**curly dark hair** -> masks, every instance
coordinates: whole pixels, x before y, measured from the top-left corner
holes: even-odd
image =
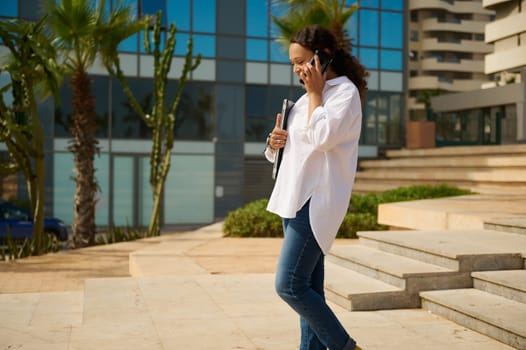
[[[305,27],[299,31],[291,38],[290,42],[299,44],[303,47],[312,51],[318,50],[321,52],[328,50],[332,59],[331,66],[333,71],[339,76],[345,75],[355,84],[358,89],[362,102],[364,101],[368,90],[366,78],[369,74],[363,65],[359,61],[357,57],[351,55],[348,51],[344,50],[338,42],[335,36],[330,30],[318,25],[311,25]]]

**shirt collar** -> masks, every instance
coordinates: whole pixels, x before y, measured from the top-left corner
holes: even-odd
[[[336,77],[326,81],[327,84],[331,86],[337,85],[342,83],[348,81],[348,77],[346,76],[340,76]]]

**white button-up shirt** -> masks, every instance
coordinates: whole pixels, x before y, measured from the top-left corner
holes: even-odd
[[[316,240],[325,255],[331,247],[348,208],[357,166],[359,135],[360,137],[362,113],[359,92],[355,85],[344,75],[327,81],[323,91],[323,104],[314,110],[309,125],[307,122],[309,101],[307,93],[300,97],[295,104],[290,113],[287,127],[288,135],[278,175],[266,210],[285,218],[293,218],[310,197],[310,223]],[[275,152],[268,147],[264,154],[269,161],[274,162]]]

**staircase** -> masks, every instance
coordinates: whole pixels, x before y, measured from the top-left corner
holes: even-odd
[[[512,193],[519,191],[526,194],[526,145],[501,145],[497,146],[482,146],[448,147],[418,150],[396,150],[386,151],[387,160],[368,160],[360,161],[353,192],[358,193],[380,192],[398,187],[422,184],[429,184],[446,183],[471,190],[480,193]]]
[[[421,307],[473,330],[491,337],[518,349],[526,349],[526,213],[526,197],[516,198],[509,207],[499,206],[497,201],[489,201],[497,204],[490,209],[477,206],[477,196],[464,196],[441,200],[439,207],[427,208],[417,201],[408,206],[403,203],[392,203],[384,206],[397,214],[383,215],[390,219],[388,225],[418,229],[414,230],[359,232],[359,244],[334,247],[327,257],[326,270],[326,291],[327,299],[349,310],[373,310]],[[454,207],[459,202],[466,212],[455,216],[448,212],[448,208]],[[426,230],[414,225],[420,221],[425,221]],[[448,218],[457,225],[444,225]]]

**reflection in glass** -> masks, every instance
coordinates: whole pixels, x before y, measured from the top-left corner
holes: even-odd
[[[142,119],[135,111],[132,107],[128,98],[125,94],[119,81],[113,81],[112,88],[112,138],[121,138],[150,139],[152,134],[150,129],[146,125]],[[152,90],[153,86],[151,79],[137,78],[128,78],[127,80],[131,90],[144,111],[151,111],[153,100]]]
[[[91,76],[92,82],[92,90],[96,97],[95,102],[97,128],[96,137],[108,137],[109,113],[108,115],[109,97],[109,78],[106,76]],[[71,124],[72,102],[72,91],[69,81],[65,81],[62,85],[59,92],[60,96],[61,104],[55,106],[55,137],[70,137],[69,129]]]
[[[184,87],[180,102],[176,112],[175,129],[175,137],[179,140],[212,140],[215,134],[214,115],[214,103],[213,85],[209,83],[187,82]]]

